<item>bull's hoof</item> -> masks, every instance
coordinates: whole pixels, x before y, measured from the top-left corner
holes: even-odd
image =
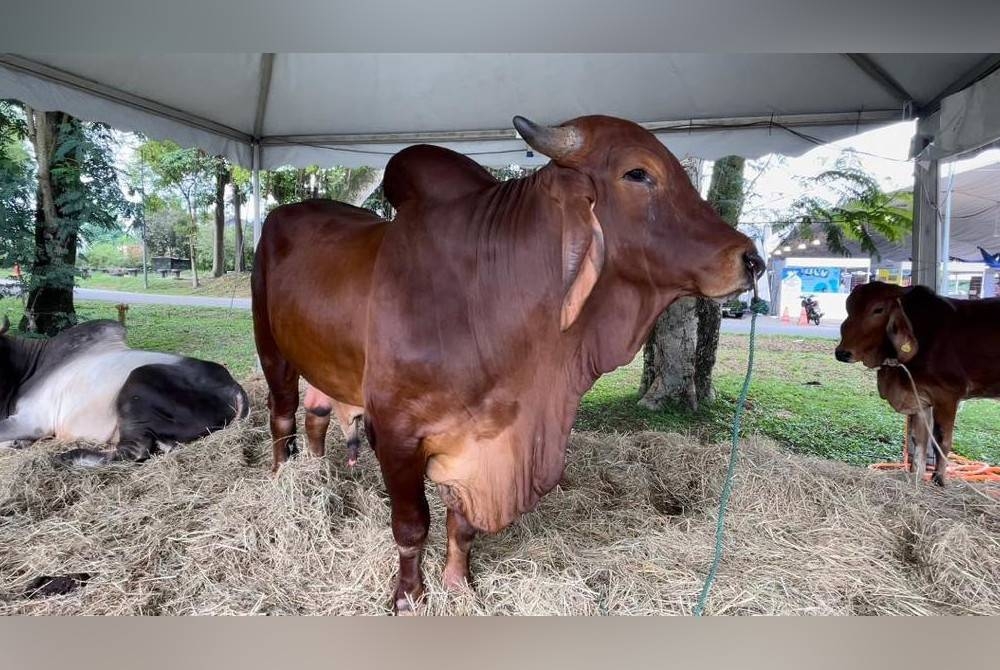
[[[441,579],[442,586],[448,591],[454,594],[470,594],[474,592],[471,585],[471,577],[467,571],[463,571],[459,569],[452,569],[446,566]]]
[[[423,601],[424,589],[421,587],[415,592],[406,593],[397,588],[391,604],[393,613],[397,616],[418,616],[423,608]]]
[[[932,483],[942,488],[946,487],[946,483],[945,476],[939,473],[934,473],[931,479]]]

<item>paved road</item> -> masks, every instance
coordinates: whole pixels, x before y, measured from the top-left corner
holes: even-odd
[[[758,319],[757,330],[758,334],[798,336],[798,337],[839,338],[840,321],[821,322],[820,326],[811,325],[807,326],[800,326],[794,323],[788,324],[782,323],[778,317],[763,316]],[[749,315],[745,315],[742,319],[723,319],[722,326],[722,333],[739,333],[748,334],[751,320]]]
[[[136,304],[162,304],[197,307],[216,307],[244,309],[250,309],[250,298],[242,298],[208,297],[178,295],[137,293],[108,290],[81,288],[77,287],[74,291],[74,295],[77,299]]]
[[[250,309],[250,298],[233,298],[137,293],[98,289],[76,288],[73,292],[78,299],[121,303],[144,304],[163,304],[198,307],[217,307],[243,309]],[[839,338],[839,322],[825,322],[818,326],[801,326],[781,323],[778,317],[759,317],[758,326],[758,333],[804,337]],[[722,332],[749,334],[750,318],[748,314],[741,319],[723,319]]]

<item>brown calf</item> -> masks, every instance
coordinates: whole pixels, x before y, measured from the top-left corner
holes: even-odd
[[[926,466],[927,453],[936,441],[943,453],[937,455],[933,482],[944,486],[946,456],[950,452],[957,409],[961,400],[976,397],[1000,398],[1000,299],[960,300],[945,298],[922,286],[907,288],[880,282],[872,282],[856,288],[847,299],[848,317],[841,327],[841,340],[836,350],[836,358],[843,362],[862,362],[866,367],[878,369],[878,387],[880,394],[896,411],[909,417],[911,441],[911,468],[920,479]]]

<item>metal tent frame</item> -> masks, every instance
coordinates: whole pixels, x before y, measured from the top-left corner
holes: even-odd
[[[911,154],[916,158],[913,251],[915,281],[932,286],[937,285],[941,247],[941,220],[938,204],[939,161],[978,148],[998,137],[982,138],[978,146],[941,149],[935,145],[940,133],[941,107],[950,97],[974,87],[985,79],[999,77],[1000,54],[989,54],[921,106],[916,103],[916,97],[868,54],[848,53],[842,55],[897,102],[900,108],[843,112],[758,115],[647,122],[641,125],[658,134],[684,133],[747,128],[780,128],[789,132],[816,127],[878,125],[901,119],[919,118],[918,129]],[[466,142],[485,142],[518,139],[513,129],[496,129],[414,132],[282,135],[264,135],[276,53],[259,54],[258,85],[252,134],[216,121],[14,54],[0,54],[0,67],[30,75],[35,79],[89,94],[123,107],[158,116],[194,130],[234,142],[246,149],[252,173],[254,231],[254,246],[259,239],[262,223],[262,210],[259,173],[263,163],[261,154],[268,149],[300,145],[317,147],[390,144]],[[1000,106],[1000,89],[998,85],[996,95]]]

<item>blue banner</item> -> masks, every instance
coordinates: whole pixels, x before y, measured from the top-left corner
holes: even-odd
[[[801,282],[803,294],[816,293],[836,293],[841,291],[841,269],[825,267],[785,267],[782,274],[783,281],[796,274]]]

